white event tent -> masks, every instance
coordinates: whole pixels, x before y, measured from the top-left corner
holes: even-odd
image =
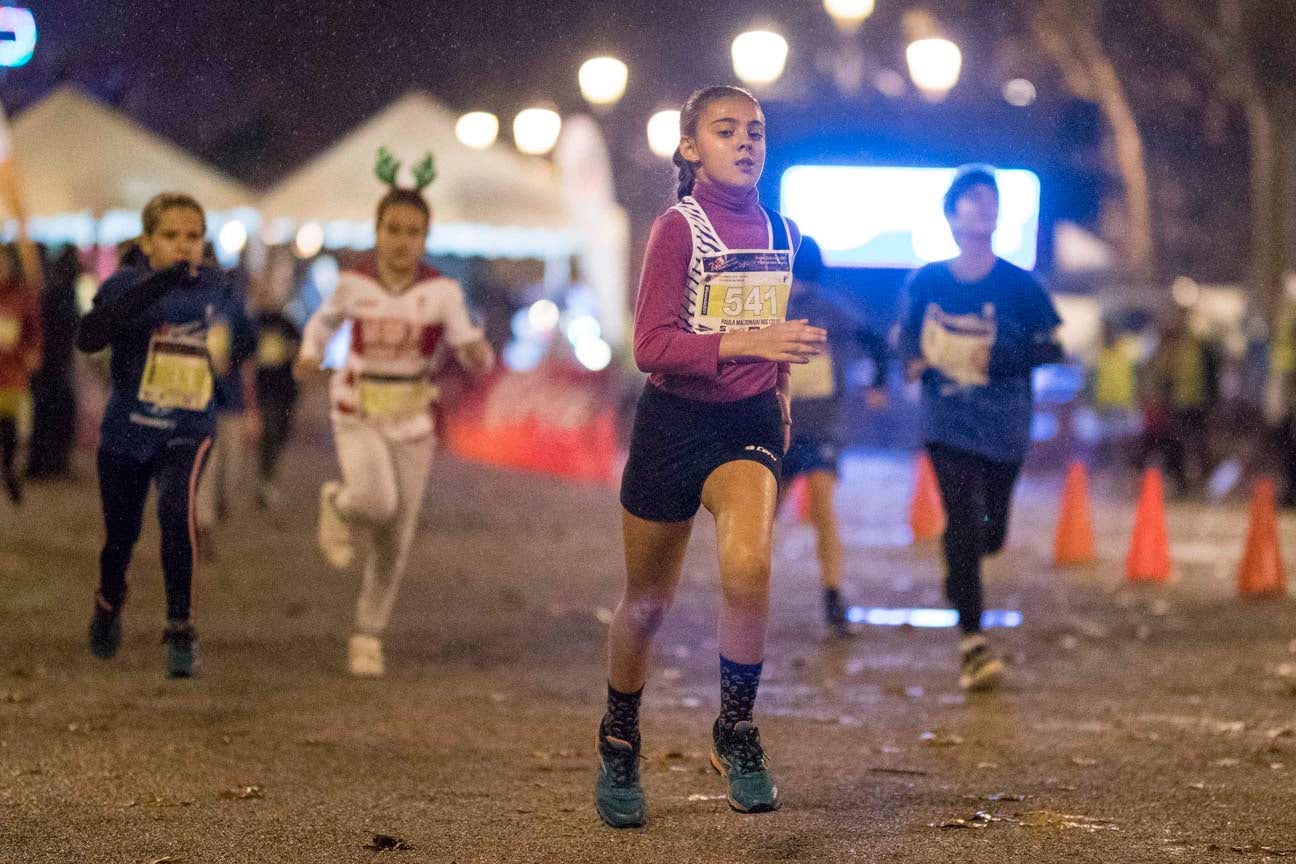
[[[49,242],[72,242],[79,245],[112,244],[139,233],[139,211],[152,196],[162,191],[182,191],[194,196],[209,212],[209,228],[215,233],[224,221],[255,202],[255,194],[231,178],[73,87],[60,87],[13,119],[12,128],[13,148],[20,165],[33,238]]]
[[[566,210],[559,179],[547,161],[522,156],[501,143],[484,150],[474,150],[459,142],[455,134],[456,115],[426,93],[416,91],[403,96],[270,189],[258,203],[269,240],[286,243],[300,227],[313,222],[322,228],[325,248],[366,248],[372,244],[374,209],[385,188],[373,171],[378,148],[386,147],[402,162],[399,183],[412,186],[411,169],[430,151],[435,157],[438,179],[425,191],[434,211],[434,225],[428,249],[435,254],[500,258],[531,258],[557,263],[577,254],[582,240]]]

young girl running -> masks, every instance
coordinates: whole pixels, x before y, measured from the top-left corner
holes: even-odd
[[[1061,322],[1047,294],[1031,274],[997,257],[991,247],[999,212],[998,190],[992,167],[968,166],[959,170],[944,199],[944,210],[961,253],[954,260],[926,265],[912,277],[898,348],[911,379],[921,377],[924,435],[948,518],[943,538],[947,597],[957,610],[962,633],[960,686],[971,691],[994,688],[1005,670],[982,636],[982,558],[999,552],[1005,543],[1013,488],[1030,442],[1032,410],[1031,372],[1035,366],[1059,360],[1063,354],[1054,334]]]
[[[873,377],[866,394],[867,406],[875,411],[885,407],[888,349],[882,337],[863,326],[824,294],[820,281],[824,268],[822,256],[813,238],[805,237],[797,254],[789,314],[826,329],[830,337],[824,352],[808,364],[791,367],[790,387],[794,419],[792,440],[783,464],[781,492],[785,492],[793,478],[805,477],[809,514],[815,530],[826,623],[834,636],[848,635],[846,605],[842,597],[844,555],[834,505],[842,444],[839,423],[840,406],[846,391],[846,362],[853,352],[864,352],[873,362]]]
[[[435,441],[431,410],[434,392],[430,377],[443,362],[448,345],[464,368],[475,375],[490,369],[494,356],[481,331],[470,322],[460,285],[423,263],[432,213],[421,192],[435,177],[431,156],[415,169],[416,189],[396,186],[397,164],[385,150],[379,151],[378,176],[391,187],[377,206],[374,258],[341,274],[337,287],[307,323],[295,370],[299,379],[318,372],[329,339],[346,320],[351,322],[350,347],[345,365],[331,376],[331,415],[342,480],[324,483],[320,495],[319,544],[331,566],[342,570],[351,565],[357,538],[367,546],[354,633],[349,640],[349,668],[353,675],[377,677],[385,672],[380,638],[387,625],[405,568],[426,486]]]
[[[712,730],[711,764],[728,779],[730,807],[746,813],[777,810],[780,798],[752,716],[764,656],[769,597],[771,535],[781,460],[789,439],[788,363],[803,363],[820,351],[826,332],[803,321],[784,321],[798,236],[787,220],[759,205],[756,187],[765,162],[765,119],[757,99],[741,88],[721,86],[694,92],[681,111],[681,142],[674,159],[679,169],[678,204],[656,220],[648,243],[635,316],[634,356],[638,367],[651,375],[639,401],[621,495],[627,583],[610,629],[607,710],[599,726],[595,809],[610,827],[633,827],[645,822],[645,799],[639,780],[639,704],[655,634],[674,596],[695,512],[704,505],[715,518],[722,599],[719,627],[721,708]]]
[[[127,592],[127,570],[141,527],[143,512],[150,485],[157,484],[162,564],[166,590],[167,621],[163,636],[168,674],[174,678],[194,675],[196,638],[191,621],[191,588],[196,566],[193,500],[214,430],[213,375],[207,345],[208,327],[232,300],[231,282],[222,271],[200,266],[206,223],[202,207],[188,195],[165,193],[154,197],[143,210],[140,250],[147,262],[122,267],[99,287],[91,310],[82,320],[76,346],[87,353],[111,347],[111,393],[102,423],[98,456],[98,474],[106,537],[100,560],[100,582],[89,630],[90,648],[103,660],[115,656],[121,643],[121,613]]]

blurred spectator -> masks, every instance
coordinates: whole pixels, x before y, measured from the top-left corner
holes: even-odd
[[[1204,480],[1211,467],[1207,446],[1209,428],[1219,396],[1219,361],[1217,352],[1191,330],[1186,312],[1182,312],[1167,327],[1149,364],[1145,394],[1145,418],[1143,436],[1139,449],[1139,464],[1142,468],[1153,453],[1159,453],[1169,477],[1174,481],[1178,495],[1190,494],[1195,484]]]
[[[80,315],[77,300],[77,284],[81,271],[77,250],[71,245],[62,248],[49,264],[45,289],[41,299],[41,316],[43,331],[43,346],[41,366],[31,380],[34,414],[27,473],[31,479],[65,476],[69,473],[76,429],[77,409],[74,386],[74,360],[75,338]]]
[[[1100,436],[1099,461],[1105,463],[1118,461],[1124,445],[1138,434],[1139,424],[1134,353],[1115,325],[1107,320],[1102,327],[1102,345],[1097,356],[1090,382],[1091,400],[1099,421]]]

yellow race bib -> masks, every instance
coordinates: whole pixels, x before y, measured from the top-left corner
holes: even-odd
[[[139,400],[161,408],[177,408],[193,411],[205,411],[212,397],[213,383],[205,337],[182,336],[155,334],[150,340],[147,358],[138,393]]]
[[[436,391],[430,383],[422,379],[388,379],[373,377],[361,377],[357,386],[359,403],[362,411],[368,417],[381,420],[397,420],[411,418],[427,411]]]
[[[21,333],[21,320],[10,316],[0,315],[0,350],[11,350],[19,344]]]
[[[292,358],[292,347],[290,341],[281,334],[276,332],[266,332],[260,335],[257,346],[256,366],[261,367],[281,366],[289,363]]]

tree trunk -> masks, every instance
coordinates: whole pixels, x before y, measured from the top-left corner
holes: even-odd
[[[1245,100],[1244,106],[1247,119],[1250,156],[1250,212],[1251,232],[1247,278],[1252,294],[1263,309],[1267,320],[1272,322],[1276,313],[1283,271],[1284,221],[1281,204],[1282,185],[1279,181],[1280,155],[1275,125],[1269,106],[1260,93],[1252,92]]]
[[[1076,96],[1097,103],[1107,122],[1115,148],[1116,168],[1123,184],[1127,222],[1125,254],[1127,267],[1139,278],[1150,279],[1157,274],[1150,185],[1142,133],[1117,70],[1102,45],[1095,30],[1095,9],[1083,10],[1068,1],[1045,3],[1031,21],[1037,42],[1063,75],[1068,87]]]

